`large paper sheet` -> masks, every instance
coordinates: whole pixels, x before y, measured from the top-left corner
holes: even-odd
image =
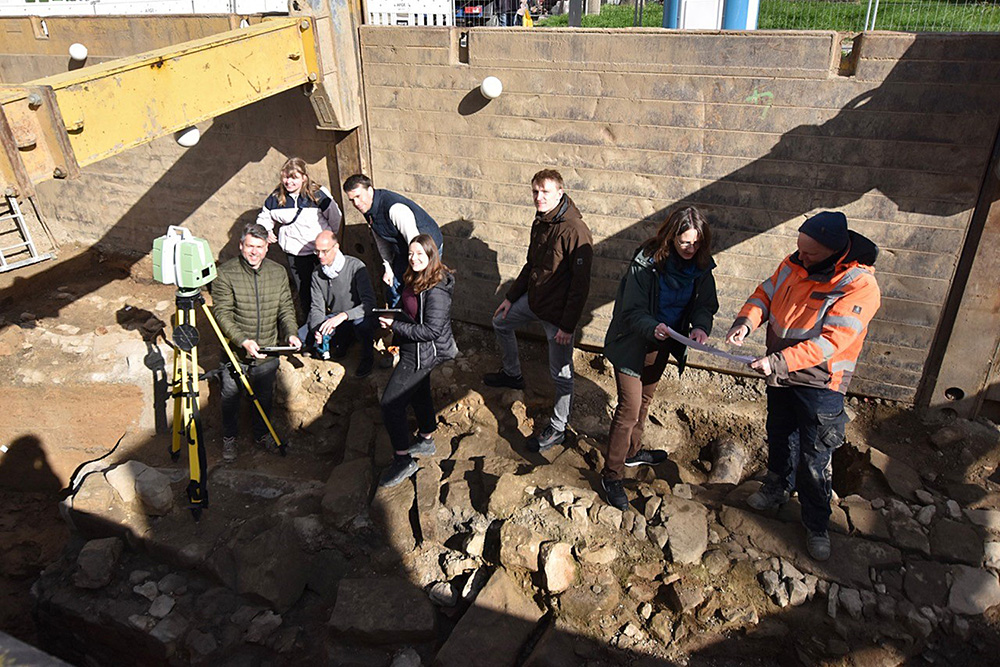
[[[746,365],[753,361],[756,357],[739,355],[734,355],[707,344],[699,343],[675,331],[671,328],[667,327],[669,336],[687,346],[737,363]]]

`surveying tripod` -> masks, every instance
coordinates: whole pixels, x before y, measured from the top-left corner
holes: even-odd
[[[287,452],[253,390],[247,377],[224,336],[198,288],[191,290],[179,289],[176,294],[176,312],[172,337],[174,348],[173,387],[172,396],[174,400],[173,433],[170,454],[174,463],[179,459],[182,442],[187,444],[190,478],[187,491],[189,507],[195,520],[200,519],[202,510],[208,506],[208,491],[204,476],[207,465],[203,430],[199,406],[197,346],[200,338],[196,325],[196,306],[200,305],[238,376],[278,447],[279,453],[284,457]]]

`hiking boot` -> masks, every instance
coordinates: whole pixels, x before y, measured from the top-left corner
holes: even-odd
[[[342,360],[347,356],[349,347],[345,345],[343,346],[334,346],[330,353],[330,357],[334,360]]]
[[[229,462],[236,460],[238,453],[236,439],[235,437],[223,437],[222,446],[222,457],[224,461]]]
[[[524,389],[525,383],[522,375],[513,376],[509,375],[502,369],[494,373],[488,373],[483,376],[483,383],[488,386],[493,387],[505,387],[515,389]]]
[[[436,447],[435,442],[432,436],[423,436],[418,433],[414,439],[414,443],[408,451],[411,457],[420,456],[430,456],[436,454]]]
[[[374,365],[374,356],[370,356],[361,360],[355,372],[355,377],[359,378],[363,378],[367,376],[372,372]]]
[[[636,467],[642,465],[657,465],[666,461],[668,457],[666,452],[659,450],[643,450],[638,451],[634,456],[625,458],[624,465],[630,467]]]
[[[269,432],[255,439],[255,444],[266,452],[271,453],[276,453],[278,449],[278,445]]]
[[[807,541],[806,539],[807,551],[812,559],[818,561],[824,561],[828,560],[831,554],[831,542],[827,531],[812,531],[807,529]]]
[[[759,511],[767,511],[779,507],[789,500],[790,492],[770,482],[765,482],[759,490],[749,496],[746,502],[750,507]]]
[[[396,456],[390,464],[383,472],[379,481],[379,486],[387,488],[396,486],[412,476],[418,471],[418,464],[414,459],[408,456]]]
[[[628,498],[624,490],[622,481],[604,478],[602,478],[602,485],[607,503],[612,506],[624,512],[628,509],[629,505]]]
[[[527,446],[530,451],[535,452],[541,452],[565,441],[565,431],[557,431],[550,423],[537,435],[529,439]]]

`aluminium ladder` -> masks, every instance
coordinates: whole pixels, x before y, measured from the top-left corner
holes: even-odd
[[[10,213],[0,215],[0,223],[6,223],[13,220],[13,227],[3,224],[0,228],[0,273],[53,258],[49,252],[41,256],[37,251],[18,203],[16,196],[7,195],[6,199]],[[20,256],[27,253],[27,257],[13,261],[9,260],[11,256]],[[9,237],[17,238],[17,242],[10,245],[5,245]]]

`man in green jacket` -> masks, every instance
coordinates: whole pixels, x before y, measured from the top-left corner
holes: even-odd
[[[487,386],[524,388],[524,380],[521,373],[515,330],[533,321],[540,321],[548,339],[550,372],[555,386],[555,402],[550,423],[528,441],[528,449],[541,451],[563,442],[571,406],[573,387],[573,340],[589,291],[593,249],[591,233],[574,203],[564,192],[562,176],[555,170],[547,169],[537,172],[532,179],[533,198],[537,212],[531,227],[527,261],[494,314],[493,326],[500,347],[503,366],[498,372],[486,374],[482,379]]]
[[[302,347],[298,337],[294,305],[286,271],[277,263],[265,258],[269,247],[267,230],[259,224],[251,223],[244,227],[239,246],[240,256],[223,263],[212,286],[213,310],[220,329],[235,352],[264,411],[270,415],[278,358],[261,354],[261,347],[278,345],[280,340],[297,349]],[[223,459],[231,462],[237,455],[236,441],[241,395],[241,384],[234,368],[226,361],[222,375]],[[252,430],[255,442],[270,452],[276,445],[263,420],[255,409],[252,420]]]

